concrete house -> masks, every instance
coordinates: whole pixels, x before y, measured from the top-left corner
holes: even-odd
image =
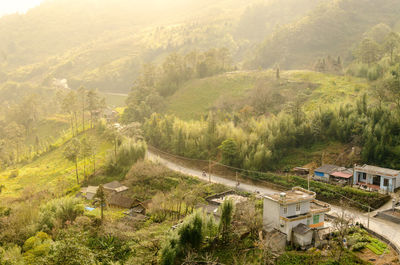
[[[400,171],[391,169],[383,168],[369,165],[357,166],[354,167],[353,184],[368,188],[372,190],[387,192],[393,192],[396,188],[400,187]]]
[[[303,247],[304,246],[311,245],[314,235],[314,230],[324,228],[325,214],[330,211],[330,207],[328,204],[315,200],[316,194],[312,192],[299,187],[296,187],[289,191],[271,195],[265,195],[264,200],[263,219],[264,227],[268,230],[276,229],[286,234],[287,240],[289,242],[293,242]]]

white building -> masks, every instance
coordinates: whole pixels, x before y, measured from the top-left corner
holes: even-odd
[[[373,190],[377,190],[387,192],[393,192],[396,188],[400,187],[400,171],[391,169],[384,168],[368,165],[361,166],[355,166],[354,169],[353,184],[358,185],[365,186]]]
[[[263,222],[266,229],[276,229],[286,234],[287,236],[287,241],[293,241],[301,246],[311,245],[314,230],[324,228],[325,213],[330,211],[330,205],[316,200],[315,201],[316,193],[299,187],[295,187],[290,191],[264,196]]]

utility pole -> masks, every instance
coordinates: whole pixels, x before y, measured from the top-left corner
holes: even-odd
[[[368,206],[368,221],[367,226],[369,229],[370,217],[370,206]]]
[[[236,170],[236,187],[240,186],[239,185],[238,177],[238,173]]]

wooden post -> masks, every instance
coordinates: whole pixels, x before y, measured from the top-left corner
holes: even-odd
[[[310,189],[310,174],[308,174],[308,192]]]
[[[368,206],[368,221],[367,226],[369,229],[370,217],[370,206]]]

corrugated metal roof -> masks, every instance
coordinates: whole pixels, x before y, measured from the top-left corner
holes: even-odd
[[[339,168],[341,167],[334,165],[326,164],[314,170],[314,172],[320,172],[329,174],[335,171],[337,171],[338,167]]]

